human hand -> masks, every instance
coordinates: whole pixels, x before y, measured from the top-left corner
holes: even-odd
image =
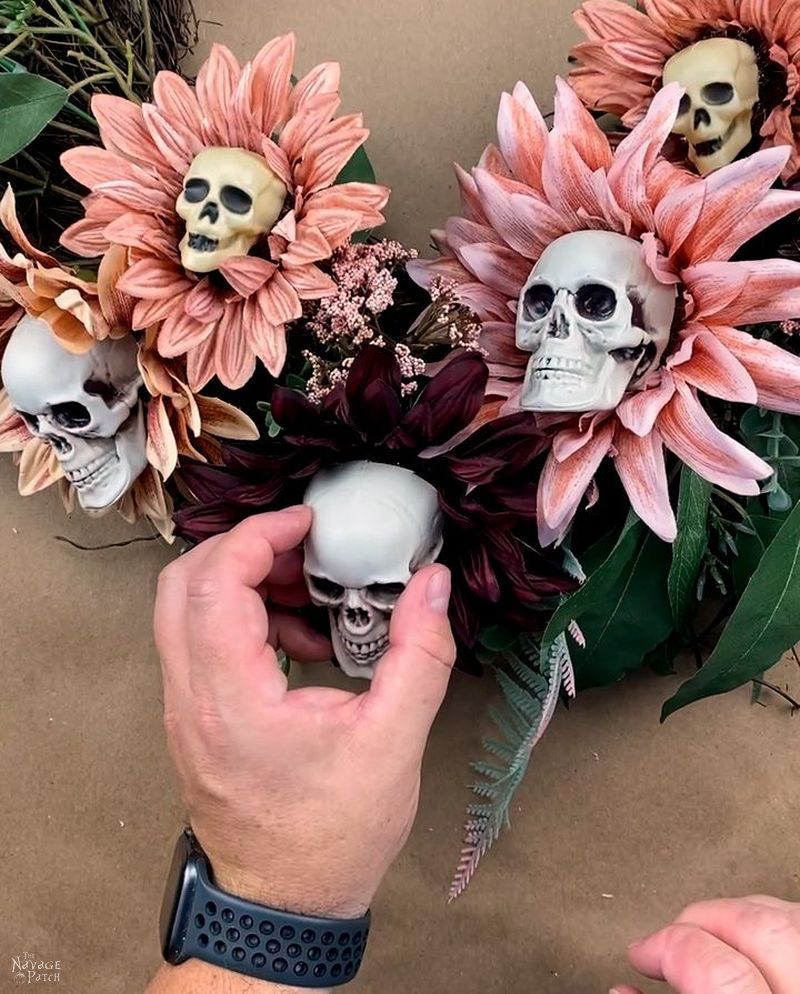
[[[630,947],[628,953],[631,963],[644,976],[667,982],[679,994],[796,994],[800,989],[800,905],[765,896],[756,896],[739,900],[719,900],[695,904],[687,908],[673,924]],[[613,988],[612,994],[641,994],[635,986],[624,985]]]
[[[443,699],[456,655],[447,615],[450,579],[444,566],[432,566],[415,574],[398,603],[391,620],[390,646],[367,693],[359,695],[324,687],[289,691],[274,650],[280,644],[295,660],[331,659],[330,643],[275,604],[296,607],[306,601],[299,546],[313,521],[308,507],[252,517],[225,535],[208,540],[167,567],[160,578],[155,613],[155,634],[163,668],[165,721],[170,750],[194,832],[209,857],[217,883],[226,890],[262,904],[311,915],[355,917],[365,913],[383,877],[408,837],[417,809],[422,759],[430,728]]]

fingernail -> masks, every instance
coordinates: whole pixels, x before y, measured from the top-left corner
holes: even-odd
[[[451,587],[451,579],[449,571],[445,568],[437,568],[429,578],[426,593],[428,606],[435,614],[446,615],[448,611]]]
[[[643,944],[646,938],[639,938],[628,943],[627,950],[629,952],[635,949]]]

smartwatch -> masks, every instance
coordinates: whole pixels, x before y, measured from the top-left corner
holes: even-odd
[[[326,919],[293,914],[252,903],[224,892],[215,886],[207,857],[191,831],[187,829],[180,837],[176,846],[165,892],[160,921],[162,954],[167,962],[178,965],[192,958],[263,981],[304,988],[324,988],[342,985],[353,979],[360,968],[369,932],[370,913],[357,920]]]

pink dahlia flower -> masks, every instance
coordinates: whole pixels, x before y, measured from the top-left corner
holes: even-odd
[[[643,257],[659,281],[679,287],[681,319],[663,361],[638,392],[629,392],[614,411],[540,417],[542,429],[551,437],[549,458],[539,486],[539,530],[544,545],[563,537],[605,456],[612,457],[636,513],[664,540],[674,540],[676,524],[669,497],[664,452],[665,446],[705,479],[738,494],[755,495],[771,467],[745,447],[719,430],[704,409],[700,395],[800,414],[800,358],[738,327],[787,320],[800,315],[800,264],[784,260],[730,262],[737,249],[763,229],[800,206],[800,194],[771,189],[790,152],[785,148],[766,149],[700,179],[659,156],[675,120],[681,93],[675,84],[656,95],[645,118],[615,150],[572,89],[559,79],[553,130],[549,132],[535,101],[523,83],[501,98],[498,149],[491,145],[471,174],[456,167],[464,213],[434,235],[443,257],[408,265],[413,277],[425,287],[440,277],[456,282],[460,297],[484,322],[481,343],[490,357],[487,417],[516,408],[529,355],[515,346],[515,316],[519,294],[545,247],[564,234],[589,228],[613,231],[641,241]]]
[[[154,102],[140,106],[121,98],[99,94],[92,102],[105,148],[79,147],[63,155],[64,169],[92,191],[85,201],[86,217],[67,230],[61,241],[70,250],[89,257],[106,253],[112,245],[126,248],[129,266],[118,286],[136,300],[133,323],[139,330],[158,324],[156,348],[163,358],[187,355],[188,385],[196,392],[216,376],[229,388],[241,388],[253,374],[257,357],[277,377],[286,357],[286,325],[301,316],[304,302],[336,293],[336,283],[318,266],[355,232],[381,224],[389,190],[366,182],[334,185],[339,173],[368,136],[360,114],[338,118],[340,69],[336,63],[321,64],[293,86],[294,35],[273,39],[253,60],[242,67],[226,47],[215,45],[193,88],[174,72],[160,72],[154,82]],[[287,199],[278,221],[248,254],[226,260],[215,273],[200,277],[184,269],[179,246],[185,230],[175,208],[188,171],[199,152],[217,146],[256,153],[286,187]]]
[[[587,40],[576,45],[571,54],[581,65],[570,73],[570,81],[588,107],[619,115],[630,128],[642,120],[656,91],[660,88],[665,64],[672,56],[700,40],[715,36],[739,38],[754,47],[761,64],[761,85],[769,89],[761,129],[762,147],[787,146],[792,150],[780,174],[785,182],[800,174],[800,4],[795,0],[641,0],[639,10],[620,0],[586,0],[573,16]]]

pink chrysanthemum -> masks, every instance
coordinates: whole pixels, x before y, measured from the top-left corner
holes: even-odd
[[[553,441],[539,491],[539,527],[543,544],[563,536],[604,457],[611,456],[636,512],[665,540],[675,539],[676,525],[669,497],[663,449],[668,448],[705,479],[739,494],[758,494],[758,481],[770,475],[770,466],[718,429],[702,406],[699,394],[800,414],[800,359],[767,341],[758,339],[736,327],[785,320],[800,315],[800,265],[784,260],[731,262],[734,253],[761,230],[800,206],[800,194],[771,189],[789,154],[788,149],[768,149],[721,169],[702,180],[670,164],[659,155],[674,123],[681,93],[674,85],[657,94],[644,121],[613,152],[608,140],[571,88],[559,79],[554,128],[550,133],[533,98],[522,83],[502,98],[499,116],[499,150],[491,145],[472,175],[458,168],[464,216],[449,219],[446,231],[433,233],[443,255],[438,261],[410,263],[411,274],[425,287],[440,277],[456,281],[461,299],[476,311],[483,322],[482,344],[489,353],[492,374],[487,397],[505,399],[505,409],[515,408],[529,354],[516,350],[514,324],[518,297],[535,263],[549,244],[566,233],[592,228],[617,232],[641,240],[644,258],[659,281],[680,288],[683,318],[663,362],[639,392],[629,393],[614,411],[541,418]],[[494,417],[504,405],[496,401],[484,414]]]
[[[389,190],[365,182],[333,185],[346,164],[368,136],[360,114],[334,118],[339,106],[339,66],[331,62],[318,66],[293,87],[294,35],[276,38],[243,68],[227,48],[216,44],[192,87],[174,73],[162,72],[155,78],[153,103],[142,106],[108,94],[94,97],[93,106],[105,148],[79,147],[64,154],[63,163],[69,174],[92,190],[85,202],[86,216],[63,235],[63,245],[79,254],[93,256],[107,252],[110,246],[126,247],[129,267],[119,286],[137,300],[133,326],[144,329],[158,323],[157,350],[165,358],[187,355],[188,385],[198,391],[215,375],[230,388],[242,387],[252,375],[259,357],[274,376],[280,373],[286,357],[285,326],[302,315],[303,302],[336,293],[336,283],[317,266],[357,231],[380,224]],[[183,269],[179,247],[184,228],[175,208],[186,175],[199,152],[214,147],[241,149],[258,154],[289,191],[280,220],[250,253],[224,262],[216,273],[201,278]]]
[[[619,115],[629,128],[640,122],[661,83],[665,64],[673,55],[698,41],[714,36],[737,37],[758,47],[758,55],[770,65],[768,75],[778,83],[770,97],[761,129],[762,147],[788,146],[792,151],[780,174],[785,182],[800,174],[800,4],[795,0],[641,0],[639,10],[620,0],[586,0],[573,16],[587,39],[573,48],[572,56],[582,64],[570,74],[570,81],[588,107]]]

